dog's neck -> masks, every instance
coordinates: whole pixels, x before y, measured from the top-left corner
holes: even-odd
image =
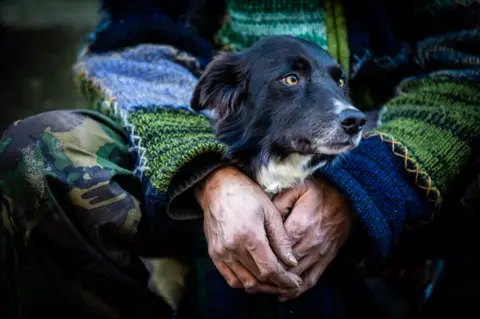
[[[282,191],[286,189],[294,187],[313,174],[315,170],[323,166],[334,158],[334,156],[324,155],[304,155],[297,153],[291,153],[285,156],[280,156],[269,154],[262,154],[260,150],[256,149],[244,149],[240,148],[227,156],[233,161],[239,163],[245,168],[249,176],[258,183],[269,196],[273,197]],[[201,112],[208,117],[214,126],[217,120],[217,115],[215,111],[205,110]],[[250,143],[255,146],[258,141]],[[229,141],[221,140],[229,145]]]
[[[283,158],[272,158],[269,161],[258,166],[250,165],[253,177],[269,196],[272,197],[286,189],[294,187],[309,177],[318,169],[326,164],[329,159],[318,155],[304,155],[297,153],[293,153]]]

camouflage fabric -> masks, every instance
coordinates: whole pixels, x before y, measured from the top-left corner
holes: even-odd
[[[250,295],[241,290],[230,289],[208,257],[200,221],[174,221],[163,210],[150,217],[144,207],[142,189],[138,179],[133,176],[134,158],[127,145],[127,136],[119,125],[103,115],[90,111],[54,111],[15,122],[5,133],[0,142],[0,183],[1,199],[0,248],[0,298],[5,302],[0,309],[0,318],[32,318],[42,315],[48,318],[170,318],[173,314],[165,302],[147,289],[148,274],[138,256],[170,257],[173,251],[178,258],[180,252],[189,257],[186,262],[193,266],[194,272],[188,277],[187,292],[176,318],[274,318],[288,314],[302,319],[316,304],[317,313],[346,317],[348,311],[362,311],[365,306],[365,291],[359,291],[351,270],[346,270],[344,261],[325,273],[320,284],[303,297],[284,305],[277,302],[275,296]]]
[[[133,160],[126,143],[127,137],[117,124],[102,115],[86,111],[54,111],[16,122],[5,132],[0,143],[0,198],[1,202],[0,237],[0,318],[30,318],[42,315],[51,318],[163,318],[170,312],[162,301],[147,290],[144,284],[147,274],[137,258],[132,256],[139,242],[139,229],[142,217],[141,204],[136,191],[141,189],[132,174]]]

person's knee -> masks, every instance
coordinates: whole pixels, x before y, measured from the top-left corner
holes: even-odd
[[[17,166],[22,160],[24,165],[46,169],[52,165],[73,166],[85,165],[90,166],[97,163],[97,155],[102,156],[104,149],[125,152],[129,149],[117,128],[112,128],[103,119],[92,114],[80,111],[51,111],[27,118],[13,123],[5,132],[0,143],[0,155],[1,171],[9,170]]]
[[[0,142],[0,178],[8,171],[12,170],[19,165],[22,165],[29,169],[46,167],[54,162],[55,158],[46,154],[51,152],[51,148],[55,148],[54,134],[70,133],[84,121],[84,117],[81,114],[70,111],[53,111],[44,113],[21,120],[17,121],[10,125],[4,133]],[[75,134],[71,134],[70,138],[73,142],[81,137],[75,137]]]

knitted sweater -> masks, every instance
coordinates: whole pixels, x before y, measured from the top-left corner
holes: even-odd
[[[221,47],[237,50],[268,34],[291,34],[308,39],[329,50],[350,72],[354,84],[356,76],[363,80],[366,74],[372,78],[371,83],[381,83],[385,73],[391,74],[395,81],[404,78],[397,91],[400,95],[390,100],[380,129],[365,137],[359,147],[334,165],[327,166],[321,173],[345,194],[372,242],[368,255],[375,261],[386,256],[402,234],[405,224],[417,226],[431,221],[453,181],[465,166],[471,153],[469,143],[480,131],[480,55],[474,47],[480,39],[479,30],[460,31],[453,24],[450,34],[436,35],[432,29],[427,40],[406,39],[407,47],[394,36],[400,28],[388,19],[384,32],[376,37],[371,23],[354,16],[356,1],[325,1],[323,7],[308,1],[278,1],[268,5],[251,5],[249,1],[230,1],[226,21],[216,37]],[[187,1],[178,1],[175,10],[154,1],[121,1],[104,1],[105,16],[89,46],[81,55],[75,69],[91,106],[121,122],[131,136],[131,148],[137,158],[136,174],[143,181],[146,213],[155,214],[168,205],[167,213],[174,219],[188,219],[201,217],[201,211],[191,195],[191,187],[220,165],[226,146],[217,141],[205,116],[189,109],[189,100],[199,75],[214,53],[213,45],[197,37],[190,26],[181,23],[179,17],[196,14],[187,10]],[[451,2],[467,11],[478,6],[475,1]],[[444,19],[443,15],[432,15],[427,19],[421,19],[422,23]],[[377,48],[379,40],[388,39],[389,47]],[[393,11],[384,6],[376,9],[389,14]],[[423,5],[436,6],[434,1],[425,1]]]

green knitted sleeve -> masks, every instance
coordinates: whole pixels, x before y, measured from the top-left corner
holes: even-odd
[[[320,173],[337,187],[346,197],[368,237],[370,245],[361,247],[366,268],[382,264],[402,238],[406,230],[419,230],[432,221],[439,209],[444,198],[455,198],[456,192],[452,185],[469,184],[467,168],[471,166],[480,131],[480,52],[478,48],[480,34],[479,30],[456,33],[427,39],[419,43],[413,56],[418,66],[416,76],[405,79],[399,86],[401,93],[387,103],[382,125],[374,132],[365,137],[357,148],[347,154],[334,164],[323,167]],[[430,232],[415,233],[422,237],[422,244],[406,240],[401,253],[424,248],[425,241],[433,239]]]
[[[111,117],[122,125],[128,134],[131,153],[136,158],[135,175],[142,181],[145,204],[148,211],[160,211],[167,207],[167,212],[173,219],[188,219],[201,217],[202,211],[194,199],[191,188],[213,170],[223,165],[222,158],[227,147],[217,140],[212,131],[209,119],[204,115],[194,112],[189,106],[191,95],[197,82],[197,77],[201,70],[198,60],[185,52],[170,46],[141,44],[136,46],[100,54],[87,51],[83,53],[75,67],[78,82],[91,108]]]
[[[412,174],[417,185],[428,199],[437,205],[441,203],[443,195],[465,166],[471,155],[471,139],[480,135],[480,54],[477,47],[480,42],[480,30],[472,30],[428,39],[420,43],[418,47],[417,63],[422,69],[422,75],[404,80],[399,87],[401,94],[390,102],[382,119],[383,124],[378,131],[371,134],[380,136],[383,142],[391,145],[392,153],[403,160],[405,169]]]
[[[147,198],[161,199],[165,193],[168,202],[167,213],[174,219],[187,219],[201,217],[202,211],[194,200],[191,187],[207,176],[211,172],[223,164],[222,157],[227,147],[220,143],[212,132],[209,121],[205,116],[186,110],[163,107],[154,107],[136,111],[129,115],[129,122],[136,127],[135,134],[142,137],[142,145],[145,149],[143,155],[147,160],[148,169],[142,174],[147,184],[146,194]]]

